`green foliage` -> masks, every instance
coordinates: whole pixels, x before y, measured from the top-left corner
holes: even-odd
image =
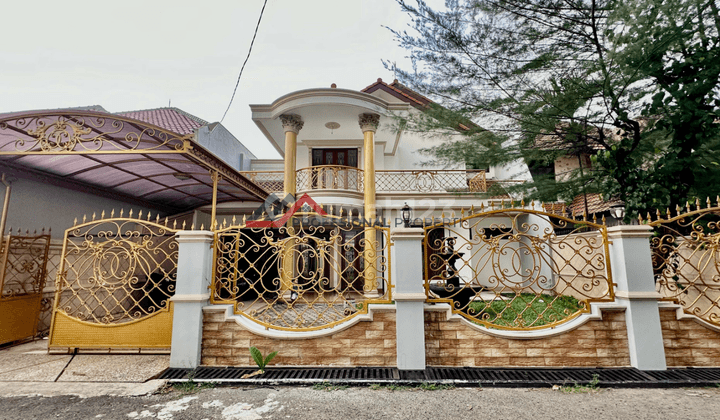
[[[599,374],[593,374],[592,379],[587,385],[579,385],[576,383],[572,386],[567,385],[560,388],[561,391],[567,393],[588,393],[598,391],[599,378]]]
[[[172,383],[172,388],[182,394],[191,394],[199,392],[205,389],[209,389],[216,388],[217,384],[213,382],[195,382],[194,379],[196,372],[197,371],[193,370],[188,374],[188,381],[182,382],[176,382]]]
[[[414,66],[411,72],[391,66],[403,83],[440,103],[400,121],[404,130],[445,136],[445,142],[422,150],[434,157],[433,164],[452,164],[462,160],[471,168],[484,168],[518,162],[526,162],[535,180],[522,187],[526,196],[542,200],[571,199],[582,193],[601,193],[605,198],[618,197],[626,202],[628,218],[659,208],[673,207],[691,196],[716,196],[720,175],[720,77],[720,21],[717,0],[577,0],[452,0],[441,10],[434,10],[423,1],[398,0],[403,10],[413,17],[413,32],[392,31],[401,45],[408,50]],[[579,159],[591,155],[592,163],[559,177],[550,171],[556,158]]]
[[[268,364],[278,353],[277,351],[273,352],[269,354],[264,359],[261,352],[255,347],[250,347],[249,351],[253,359],[259,368],[262,374],[263,372],[264,374],[265,368]]]
[[[452,384],[446,384],[428,383],[424,382],[420,384],[418,388],[424,391],[449,390],[453,389],[456,387]]]
[[[535,299],[535,294],[522,294],[518,295],[508,294],[504,296],[505,300],[496,300],[489,303],[478,301],[469,303],[469,314],[479,318],[487,314],[487,320],[496,325],[510,327],[518,326],[518,317],[522,318],[524,325],[541,326],[560,320],[575,313],[583,307],[576,298],[569,296],[560,296],[540,295],[539,299]],[[528,307],[528,301],[532,303]]]

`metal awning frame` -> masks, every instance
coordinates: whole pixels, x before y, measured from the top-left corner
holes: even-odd
[[[195,134],[182,135],[142,121],[100,112],[69,110],[56,110],[7,114],[0,116],[0,167],[4,166],[17,172],[30,171],[37,177],[53,177],[66,180],[69,184],[87,185],[90,192],[94,189],[111,189],[142,180],[159,187],[146,194],[137,196],[118,191],[113,193],[153,207],[161,206],[174,211],[188,210],[187,205],[174,205],[172,201],[166,202],[155,200],[144,196],[176,194],[186,201],[193,197],[197,202],[193,208],[212,204],[212,226],[215,225],[216,208],[220,193],[220,201],[237,201],[250,198],[263,201],[269,193],[194,141]],[[65,175],[40,167],[33,167],[22,160],[35,155],[60,156],[84,156],[83,165],[90,165]],[[110,187],[80,181],[73,178],[90,171],[101,170],[107,167],[128,176],[137,176]],[[132,163],[157,165],[159,173],[143,176],[118,166]],[[187,177],[188,184],[169,185],[156,179],[169,175]],[[129,160],[118,160],[114,156],[103,162],[103,156],[126,155]],[[194,167],[192,171],[176,171],[173,166]],[[199,193],[186,192],[194,188],[205,192]]]

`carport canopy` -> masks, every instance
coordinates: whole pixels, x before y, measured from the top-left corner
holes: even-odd
[[[0,115],[0,170],[32,177],[43,181],[156,209],[169,215],[213,204],[214,179],[217,180],[216,202],[241,201],[264,201],[268,193],[194,141],[194,134],[182,135],[145,122],[112,114],[93,111],[57,110],[53,111],[14,113]]]

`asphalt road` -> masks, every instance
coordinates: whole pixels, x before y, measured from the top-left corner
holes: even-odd
[[[680,389],[607,389],[595,391],[580,390],[459,388],[443,390],[350,388],[330,390],[296,387],[267,388],[217,387],[209,389],[179,391],[174,389],[144,397],[113,397],[109,396],[82,398],[73,396],[41,397],[28,396],[0,398],[0,419],[314,419],[493,419],[555,419],[559,418],[608,419],[705,419],[717,418],[720,408],[720,388]]]

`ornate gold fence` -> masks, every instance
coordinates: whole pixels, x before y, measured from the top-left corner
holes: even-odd
[[[612,301],[614,297],[608,255],[607,226],[583,220],[573,220],[560,215],[523,208],[500,208],[477,212],[472,211],[455,222],[440,223],[425,228],[424,253],[425,266],[424,271],[426,293],[429,302],[450,302],[453,311],[476,323],[495,329],[524,330],[550,328],[590,311],[590,302]]]
[[[177,270],[178,246],[175,236],[178,226],[169,226],[166,218],[163,224],[157,217],[153,223],[150,216],[133,218],[131,210],[128,218],[111,215],[109,219],[94,220],[76,225],[65,232],[63,251],[57,278],[52,327],[50,333],[50,347],[67,348],[169,348],[172,328],[172,304],[169,299],[174,295]]]
[[[50,235],[43,232],[39,235],[27,232],[23,236],[19,231],[17,235],[9,235],[5,237],[0,254],[2,259],[2,270],[0,274],[0,344],[35,336],[41,307],[42,294],[45,283]]]
[[[390,262],[388,236],[388,227],[366,227],[337,216],[322,216],[315,213],[295,213],[286,224],[278,227],[252,227],[253,222],[222,228],[215,233],[214,250],[214,273],[211,302],[219,304],[233,304],[236,312],[266,327],[281,330],[306,331],[330,328],[360,314],[367,313],[369,303],[387,303],[391,302]]]
[[[363,192],[364,171],[354,167],[331,165],[323,165],[301,169],[296,172],[296,182],[298,191],[337,189]]]
[[[651,239],[652,260],[657,290],[664,298],[682,305],[684,311],[712,324],[720,327],[720,225],[720,198],[714,207],[708,198],[705,209],[701,207],[699,200],[695,201],[695,211],[687,204],[685,209],[677,208],[674,217],[668,209],[664,215],[658,211],[655,216],[655,220],[648,214],[649,225],[654,227],[654,235]]]

